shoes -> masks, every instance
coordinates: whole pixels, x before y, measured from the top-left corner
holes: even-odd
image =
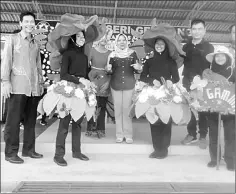
[[[42,126],[46,126],[47,124],[47,122],[46,121],[42,121],[41,119],[40,123]]]
[[[157,151],[152,152],[149,156],[149,158],[156,158],[160,156],[160,153]]]
[[[33,153],[22,153],[22,156],[25,157],[35,158],[36,159],[43,158],[43,155],[35,152],[31,152]]]
[[[116,138],[116,143],[122,143],[123,142],[123,138]]]
[[[62,166],[67,166],[67,164],[66,159],[65,161],[63,157],[56,157],[55,155],[54,160],[54,161],[57,165]]]
[[[188,145],[194,143],[198,141],[197,138],[192,136],[188,134],[183,141],[180,142],[184,145]]]
[[[79,154],[75,154],[73,153],[72,157],[75,158],[86,161],[90,160],[89,159],[87,156],[81,153]]]
[[[17,155],[15,156],[9,157],[5,157],[5,160],[11,163],[17,164],[21,164],[24,163],[24,160],[22,159]]]
[[[213,168],[217,166],[217,163],[214,161],[210,161],[207,165],[208,167]]]
[[[103,130],[97,130],[95,131],[96,135],[97,138],[101,138],[105,137],[105,131]]]
[[[232,164],[227,163],[229,164],[226,164],[226,166],[227,170],[231,171],[235,171],[235,166],[232,162]]]
[[[168,155],[168,149],[163,149],[165,150],[162,150],[160,154],[155,158],[159,159],[163,159],[167,157]]]
[[[207,147],[207,143],[206,138],[200,138],[198,144],[199,142],[199,148],[204,149],[208,148]]]
[[[128,144],[132,144],[133,143],[133,139],[131,138],[126,138],[126,143]]]
[[[92,136],[93,132],[92,134],[92,131],[86,131],[85,134],[85,136],[89,137]]]
[[[100,132],[100,136],[103,137],[105,137],[106,136],[105,131],[106,130],[101,130]]]

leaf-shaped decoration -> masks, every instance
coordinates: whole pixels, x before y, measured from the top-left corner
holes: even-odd
[[[135,115],[135,104],[134,103],[130,106],[129,111],[129,117],[133,118]]]
[[[194,116],[195,116],[196,120],[198,120],[198,111],[195,109],[190,109],[192,110],[189,109],[191,113],[191,110]],[[189,122],[191,118],[190,116],[189,120]]]
[[[181,125],[188,124],[190,122],[191,116],[191,112],[189,106],[186,104],[181,104],[183,112],[183,116],[181,120],[178,124]]]
[[[60,95],[55,93],[52,91],[48,93],[44,96],[43,103],[43,108],[47,115],[49,115],[51,113],[58,103],[60,99]]]
[[[183,116],[183,110],[181,104],[177,103],[170,103],[171,116],[174,122],[177,124],[182,120]]]
[[[131,34],[135,37],[139,39],[143,38],[142,37],[142,34],[137,31],[136,31],[132,29],[131,30]]]
[[[171,115],[170,111],[171,113],[170,105],[162,102],[161,102],[155,106],[156,110],[158,114],[158,115],[163,123],[167,124],[169,121]]]
[[[42,116],[45,112],[43,108],[43,100],[45,99],[41,99],[39,102],[37,109],[38,113],[40,113]]]
[[[57,111],[57,107],[54,108],[54,109],[48,117],[48,119],[52,119],[54,115]]]
[[[72,117],[75,122],[79,120],[84,114],[85,113],[86,105],[87,103],[85,99],[80,99],[76,97],[71,97],[71,103],[72,111],[71,109],[70,113]]]
[[[135,105],[135,112],[136,118],[138,118],[147,112],[147,111],[150,107],[149,103],[141,103],[138,101]]]
[[[85,116],[86,114],[87,121],[89,121],[93,115],[94,115],[96,110],[96,106],[89,106],[86,102]]]
[[[145,114],[146,117],[148,121],[152,124],[154,124],[159,118],[156,114],[155,112],[155,108],[154,107],[150,107],[146,113]]]

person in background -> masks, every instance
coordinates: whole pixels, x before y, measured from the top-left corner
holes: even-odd
[[[114,106],[115,117],[116,127],[116,142],[119,143],[123,142],[124,138],[125,138],[126,143],[133,143],[133,132],[132,119],[129,115],[129,109],[131,105],[132,101],[132,97],[135,85],[135,80],[134,73],[142,71],[142,66],[138,62],[138,58],[136,53],[128,47],[128,38],[123,34],[118,34],[115,41],[115,50],[110,54],[108,58],[107,71],[111,73],[111,80],[110,85],[113,98]]]
[[[24,127],[24,137],[22,153],[22,157],[41,158],[44,156],[35,151],[35,128],[37,113],[37,109],[38,103],[43,92],[43,79],[41,66],[40,51],[38,46],[32,35],[35,25],[35,15],[30,12],[23,12],[20,16],[20,21],[21,31],[8,37],[5,48],[5,54],[3,58],[1,69],[1,76],[3,84],[2,91],[3,95],[7,98],[9,98],[8,106],[8,110],[4,134],[5,146],[5,158],[8,162],[20,164],[24,162],[24,160],[18,156],[19,146],[19,139],[20,123],[23,117]]]
[[[107,34],[105,34],[103,38],[97,43],[97,46],[92,49],[90,54],[89,61],[91,64],[91,71],[90,71],[88,76],[89,76],[90,81],[95,83],[97,87],[97,94],[96,92],[97,100],[97,110],[96,121],[94,122],[93,118],[91,118],[87,125],[87,132],[84,134],[87,136],[94,136],[94,135],[99,138],[101,137],[105,137],[105,123],[106,107],[108,99],[108,97],[110,94],[110,88],[109,84],[110,80],[110,76],[106,74],[105,68],[107,64],[108,57],[111,52],[106,47],[107,41]]]
[[[156,83],[154,82],[162,83],[161,78],[162,76],[166,80],[170,80],[174,83],[176,83],[180,80],[176,61],[170,57],[168,45],[164,39],[157,37],[155,41],[155,45],[153,45],[154,49],[154,56],[151,58],[146,60],[143,70],[140,77],[140,81],[146,82],[152,86]],[[151,133],[154,151],[149,157],[152,158],[162,159],[168,157],[168,147],[170,146],[171,138],[172,120],[170,119],[167,125],[160,120],[153,124],[150,123]]]
[[[221,75],[228,79],[229,82],[235,83],[235,72],[234,59],[233,55],[229,52],[229,49],[223,46],[217,48],[215,52],[207,55],[206,58],[211,64],[210,68],[212,71]],[[222,115],[222,118],[224,130],[224,138],[225,144],[224,155],[224,159],[226,163],[226,166],[229,171],[235,171],[235,115],[232,115],[228,114],[230,115]],[[217,152],[218,130],[218,113],[208,113],[209,131],[209,149],[211,161],[206,165],[209,167],[216,167],[217,163]]]
[[[183,46],[183,51],[186,52],[186,56],[184,57],[184,61],[183,78],[182,82],[187,91],[190,91],[190,86],[193,79],[196,75],[202,76],[202,72],[206,69],[210,67],[210,63],[206,59],[206,55],[215,51],[213,45],[206,41],[204,38],[206,32],[206,28],[204,20],[199,19],[195,19],[191,21],[191,27],[192,39]],[[206,113],[200,111],[198,114],[199,119],[198,124],[200,136],[199,141],[199,147],[202,149],[206,149],[207,146],[206,137],[208,131],[208,127]],[[198,141],[197,136],[197,121],[195,117],[192,112],[190,123],[187,126],[188,134],[181,143],[185,145],[194,143]]]

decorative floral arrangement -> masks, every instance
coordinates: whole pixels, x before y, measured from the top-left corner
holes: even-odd
[[[185,96],[187,96],[187,91],[183,88],[181,84],[177,83],[178,84],[173,84],[170,80],[164,81],[166,80],[162,79],[162,84],[158,81],[154,81],[154,86],[150,86],[143,82],[137,81],[135,88],[135,92],[133,102],[134,102],[131,108],[131,114],[133,113],[138,118],[143,115],[145,115],[148,121],[153,124],[160,119],[163,123],[168,123],[171,117],[176,124],[185,124],[189,122],[191,115],[190,108],[188,104],[188,101]],[[182,94],[185,93],[185,95]]]
[[[222,114],[235,114],[235,84],[230,82],[224,77],[218,74],[213,72],[209,69],[206,69],[203,73],[202,78],[199,76],[195,76],[192,83],[190,87],[190,95],[191,99],[189,105],[198,111],[203,112],[218,112]]]
[[[96,100],[96,87],[93,83],[88,80],[81,78],[81,84],[76,84],[64,80],[57,82],[53,84],[47,89],[47,93],[39,103],[38,108],[38,112],[42,114],[46,113],[48,115],[53,115],[56,111],[62,119],[70,113],[75,122],[76,121],[81,118],[85,114],[88,121],[94,115],[96,108],[97,101]]]

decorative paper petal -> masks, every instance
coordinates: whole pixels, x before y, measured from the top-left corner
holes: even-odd
[[[133,118],[135,115],[135,104],[133,103],[130,108],[129,111],[129,117]]]
[[[171,112],[170,105],[168,104],[162,103],[162,102],[158,104],[155,106],[155,107],[158,114],[158,115],[162,121],[163,123],[167,124],[169,121],[171,115],[170,112]]]
[[[194,117],[195,115],[196,120],[198,120],[198,111],[195,109],[191,109],[191,112],[192,110]],[[190,116],[189,120],[189,122],[191,118]]]
[[[49,115],[53,110],[59,101],[60,99],[60,95],[55,93],[52,91],[48,93],[44,96],[43,104],[43,108],[47,115]]]
[[[74,121],[78,121],[78,119],[80,119],[84,114],[86,108],[86,104],[87,104],[85,99],[81,99],[74,97],[72,97],[71,100],[71,105],[72,109],[70,113]]]
[[[191,112],[189,106],[190,105],[185,104],[181,104],[183,112],[183,116],[181,120],[178,124],[181,125],[188,124],[190,122],[191,116]]]
[[[96,110],[96,106],[89,106],[86,102],[85,116],[86,114],[87,121],[89,121],[94,114]]]
[[[150,107],[150,105],[146,102],[147,103],[143,103],[137,102],[135,106],[135,112],[136,118],[138,118],[144,114],[145,114],[145,113]]]
[[[37,110],[42,116],[45,112],[43,108],[43,100],[45,99],[41,99],[39,102],[37,109]]]
[[[154,107],[150,107],[146,113],[145,114],[146,117],[148,121],[152,124],[154,124],[159,118],[156,114],[154,109],[156,109]]]
[[[173,103],[170,104],[171,116],[172,118],[175,123],[178,124],[181,120],[183,117],[183,110],[181,104]]]

